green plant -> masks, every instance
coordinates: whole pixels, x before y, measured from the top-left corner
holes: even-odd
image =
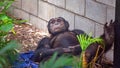
[[[6,44],[3,48],[0,49],[0,68],[11,68],[12,65],[17,55],[17,53],[15,49],[19,44],[15,41],[11,41],[7,43]]]
[[[10,31],[14,32],[13,29],[14,23],[14,19],[13,19],[6,14],[7,9],[8,9],[14,0],[3,0],[1,1],[0,2],[0,68],[11,68],[11,64],[12,64],[17,54],[15,49],[18,45],[17,41],[8,40],[7,37],[8,36]]]
[[[13,20],[5,15],[4,14],[0,14],[0,68],[9,68],[9,67],[13,59],[15,59],[15,55],[16,53],[15,49],[18,45],[16,41],[12,41],[7,39],[7,37],[9,33],[13,28],[13,24],[14,26],[13,21]],[[11,61],[9,61],[10,59]]]
[[[72,64],[73,59],[68,56],[63,55],[58,58],[57,57],[57,53],[53,53],[55,54],[47,61],[43,63],[40,63],[40,68],[63,68],[64,66],[68,66]]]
[[[85,57],[85,51],[90,44],[94,43],[98,43],[102,44],[103,40],[100,38],[92,38],[91,35],[79,34],[81,35],[77,35],[77,38],[80,44],[80,46],[82,50],[82,52],[80,56],[80,60],[78,64],[78,67],[85,68],[87,68],[87,64],[88,64]]]
[[[7,11],[14,1],[16,0],[0,0],[0,14],[3,17],[4,20],[6,18],[6,20],[8,20],[7,18],[9,18],[9,20],[11,20],[13,23],[17,23],[18,25],[19,23],[24,23],[24,22],[27,22],[26,20],[19,20],[14,17],[13,19],[13,18],[7,15]],[[6,17],[4,18],[4,17]],[[12,20],[11,19],[12,19]]]
[[[14,23],[13,25],[13,20],[9,17],[6,15],[1,13],[0,16],[0,50],[3,46],[4,48],[4,44],[5,46],[8,41],[6,38],[10,30],[11,31],[13,29]]]
[[[98,43],[102,44],[102,41],[104,41],[100,38],[92,38],[92,36],[91,35],[79,34],[81,35],[77,35],[77,38],[80,44],[80,46],[83,52],[84,51],[85,51],[88,46],[93,43]]]
[[[15,0],[0,0],[0,12],[5,13],[7,10],[11,5],[14,1]]]

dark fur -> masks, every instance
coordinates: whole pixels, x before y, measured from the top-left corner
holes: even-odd
[[[87,48],[86,53],[86,58],[87,62],[90,62],[95,56],[96,52],[99,46],[98,57],[99,55],[99,60],[101,60],[103,54],[107,52],[109,49],[110,51],[110,49],[112,46],[114,42],[114,24],[112,20],[111,21],[108,26],[108,23],[107,22],[104,26],[104,33],[99,37],[103,39],[103,42],[105,46],[105,50],[102,46],[101,48],[101,44],[95,43],[93,43]]]
[[[48,30],[51,35],[52,36],[44,38],[39,42],[38,46],[35,51],[33,58],[34,61],[38,61],[39,62],[45,57],[51,56],[54,52],[58,52],[60,54],[67,52],[67,53],[71,53],[75,55],[79,54],[81,53],[81,49],[80,46],[79,46],[69,49],[69,46],[74,46],[80,43],[77,41],[76,35],[79,34],[85,34],[84,31],[80,30],[73,30],[71,31],[67,28],[69,28],[69,24],[64,18],[60,17],[59,17],[57,18],[50,19],[50,21],[48,23]],[[60,23],[55,22],[58,20],[56,19],[61,19],[61,22],[64,22],[64,26],[63,24],[62,27],[61,26],[60,31],[57,32],[50,29],[53,29],[53,27],[58,25]],[[40,53],[42,53],[42,56],[40,56]],[[51,26],[51,24],[55,25],[54,26]],[[53,24],[57,23],[57,25],[56,25]]]
[[[60,17],[51,19],[50,20],[48,23],[48,30],[51,35],[50,37],[46,37],[42,39],[39,43],[37,48],[36,49],[34,55],[32,59],[35,61],[38,61],[39,62],[44,59],[52,55],[54,54],[52,53],[58,52],[59,56],[60,55],[64,53],[69,53],[75,55],[79,55],[81,53],[81,49],[78,41],[76,37],[76,35],[81,34],[85,34],[84,31],[76,29],[71,31],[67,28],[69,28],[69,23],[64,19],[65,18]],[[111,35],[112,34],[111,31],[108,30],[111,30],[113,28],[112,25],[106,26],[105,24],[104,29],[104,34],[100,37],[104,39],[105,42],[106,40],[105,45],[107,45],[106,47],[106,51],[107,50],[109,50],[109,48],[108,46],[111,46],[111,44],[112,43],[113,43]],[[98,48],[99,44],[95,43],[92,44],[87,48],[86,53],[86,58],[89,63],[94,57],[96,53],[96,51]],[[59,31],[58,31],[54,28],[55,26],[60,27],[62,28],[59,28]],[[63,27],[57,25],[62,25],[59,23],[63,23],[62,26]],[[57,21],[57,19],[61,19],[61,21]],[[52,24],[54,25],[51,25]],[[110,44],[110,45],[108,45],[109,44]],[[108,47],[108,48],[108,49],[107,48]]]
[[[105,53],[106,51],[107,53],[108,49],[109,51],[112,46],[114,42],[114,22],[111,20],[109,24],[109,26],[107,22],[104,26],[104,33],[105,34],[101,35],[101,37],[104,41],[105,47]]]

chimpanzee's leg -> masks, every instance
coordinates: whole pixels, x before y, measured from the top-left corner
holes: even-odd
[[[38,47],[37,46],[36,50],[44,48],[50,48],[49,44],[50,40],[50,38],[46,37],[44,38],[40,41],[39,40]]]
[[[35,51],[34,50],[34,54],[32,58],[33,61],[40,61],[41,60],[40,56],[40,52],[44,51],[42,50],[50,49],[49,43],[50,39],[51,38],[46,37],[44,38],[40,41],[39,42],[37,47]]]

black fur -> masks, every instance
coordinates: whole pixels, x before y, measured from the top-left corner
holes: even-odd
[[[59,54],[59,55],[66,52],[69,53],[76,55],[80,54],[81,53],[81,49],[80,46],[75,46],[78,45],[79,45],[79,43],[76,37],[76,35],[81,34],[85,34],[84,31],[80,30],[76,30],[78,29],[70,31],[69,29],[69,25],[68,21],[67,21],[63,18],[62,17],[58,17],[58,19],[60,18],[64,23],[65,28],[59,32],[54,32],[56,31],[52,32],[51,31],[50,29],[51,25],[50,27],[51,21],[52,20],[55,18],[49,20],[47,27],[48,27],[48,30],[51,35],[50,37],[46,37],[41,40],[38,44],[38,46],[35,51],[33,58],[34,61],[38,61],[39,62],[46,57],[51,56],[54,52],[58,52]],[[71,49],[68,47],[73,46],[73,48]],[[40,53],[42,53],[41,57],[40,54]]]

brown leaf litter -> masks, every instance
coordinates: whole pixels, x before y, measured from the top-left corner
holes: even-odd
[[[14,34],[11,32],[8,37],[8,39],[15,40],[17,40],[21,45],[20,52],[26,52],[32,50],[34,50],[37,46],[37,44],[39,41],[40,40],[44,37],[49,35],[49,34],[37,28],[30,24],[24,24],[26,23],[22,24],[15,24],[14,27],[15,34]]]

